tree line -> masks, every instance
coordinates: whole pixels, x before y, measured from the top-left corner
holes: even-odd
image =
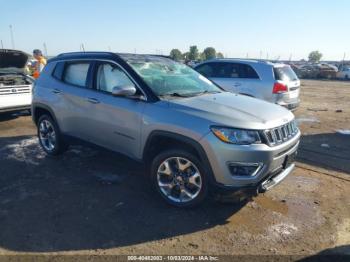
[[[222,58],[224,57],[222,53],[221,52],[217,52],[214,47],[208,47],[203,50],[203,52],[200,52],[197,46],[195,45],[189,47],[189,51],[183,53],[178,49],[172,49],[169,56],[173,59],[177,61],[184,61],[182,60],[189,61],[203,61],[216,58]]]
[[[186,61],[184,62],[193,61],[203,61],[216,58],[224,58],[224,56],[221,52],[217,52],[214,47],[208,47],[203,50],[203,52],[200,52],[197,46],[195,45],[189,47],[189,51],[183,53],[178,49],[172,49],[169,56],[176,61]],[[316,63],[320,61],[323,55],[318,51],[313,51],[309,54],[308,58],[309,62]]]

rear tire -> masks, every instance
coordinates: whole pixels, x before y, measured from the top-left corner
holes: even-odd
[[[57,123],[53,120],[51,116],[44,114],[39,119],[37,123],[37,133],[41,147],[48,155],[55,156],[60,154],[67,150],[67,144],[63,141],[63,137],[58,127]]]
[[[208,196],[208,182],[206,173],[202,163],[198,159],[197,157],[183,149],[175,149],[161,152],[153,159],[151,167],[151,180],[153,185],[156,190],[167,203],[177,207],[185,208],[192,207],[199,205]]]

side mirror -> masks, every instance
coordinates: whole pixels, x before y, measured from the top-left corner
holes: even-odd
[[[123,96],[127,97],[129,96],[133,96],[135,95],[137,91],[135,87],[136,86],[130,85],[124,85],[120,86],[117,86],[113,88],[112,93],[113,96]]]

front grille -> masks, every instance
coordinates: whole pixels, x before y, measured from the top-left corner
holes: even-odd
[[[6,86],[6,88],[0,88],[0,96],[3,95],[11,95],[24,94],[31,93],[31,86],[27,86],[25,85],[23,86]]]
[[[263,133],[264,139],[265,137],[266,142],[269,146],[273,146],[281,144],[291,139],[298,133],[298,129],[296,124],[294,120],[284,125],[274,128],[266,130]]]

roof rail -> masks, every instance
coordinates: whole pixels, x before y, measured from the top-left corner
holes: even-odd
[[[80,52],[76,51],[78,52],[72,52],[62,53],[56,56],[59,57],[60,57],[68,55],[75,55],[92,54],[116,54],[112,52],[100,51],[78,51]]]

